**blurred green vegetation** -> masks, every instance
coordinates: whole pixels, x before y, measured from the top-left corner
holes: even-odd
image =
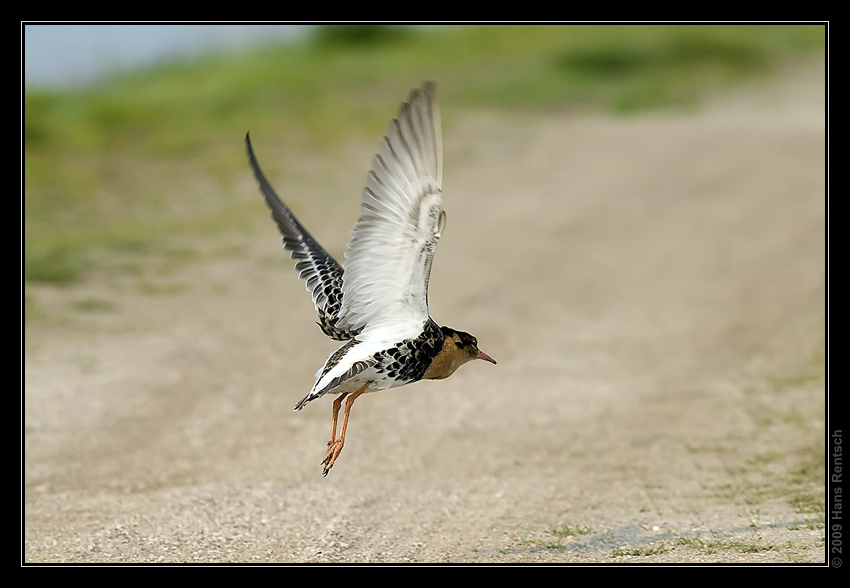
[[[537,112],[578,108],[623,113],[692,105],[707,91],[769,72],[779,64],[825,50],[825,28],[819,25],[608,25],[393,27],[383,25],[321,27],[309,41],[281,44],[112,75],[100,83],[80,89],[58,90],[26,89],[24,97],[24,282],[69,283],[98,266],[96,251],[147,252],[176,235],[194,237],[248,227],[261,208],[256,192],[244,188],[251,181],[243,150],[244,133],[252,128],[258,152],[328,157],[327,151],[352,139],[375,138],[408,90],[426,77],[439,80],[444,103],[451,104],[453,114],[463,108],[518,109]],[[267,171],[280,178],[283,163],[263,158]]]

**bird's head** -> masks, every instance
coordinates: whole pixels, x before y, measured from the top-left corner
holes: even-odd
[[[477,339],[471,334],[446,327],[441,327],[447,341],[452,343],[455,348],[455,354],[465,358],[462,363],[475,359],[481,359],[496,364],[496,361],[479,349],[477,345]]]
[[[473,335],[447,327],[441,327],[444,337],[443,346],[426,373],[423,379],[440,379],[448,377],[462,365],[474,359],[481,359],[496,365],[496,361],[478,348],[476,339]]]

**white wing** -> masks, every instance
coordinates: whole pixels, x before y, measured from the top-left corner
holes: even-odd
[[[413,90],[408,101],[402,104],[397,118],[392,120],[374,158],[363,193],[360,216],[353,231],[343,266],[343,296],[338,325],[353,331],[381,328],[418,335],[428,317],[427,292],[432,260],[445,219],[442,203],[442,140],[435,84],[427,81],[423,87]]]

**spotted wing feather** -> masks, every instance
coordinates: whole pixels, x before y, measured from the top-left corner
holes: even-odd
[[[291,258],[296,260],[296,268],[299,272],[299,277],[305,281],[307,290],[311,293],[314,305],[319,316],[319,326],[326,335],[337,340],[348,340],[355,336],[358,331],[337,325],[342,301],[342,283],[343,269],[338,263],[309,233],[275,192],[258,163],[251,144],[250,136],[246,134],[246,148],[249,161],[261,191],[282,236],[284,248],[291,252]]]

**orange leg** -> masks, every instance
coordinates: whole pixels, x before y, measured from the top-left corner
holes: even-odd
[[[332,445],[336,438],[336,432],[338,416],[339,411],[341,407],[342,402],[347,395],[345,394],[341,394],[333,401],[333,413],[332,418],[333,418],[331,434],[328,446]]]
[[[355,392],[348,395],[341,395],[333,402],[333,419],[331,435],[331,439],[328,444],[328,449],[325,458],[321,463],[325,466],[322,475],[326,476],[343,449],[348,422],[350,414],[351,408],[357,398],[367,390],[368,384]],[[344,397],[346,401],[340,437],[336,439],[336,430],[338,414]]]

